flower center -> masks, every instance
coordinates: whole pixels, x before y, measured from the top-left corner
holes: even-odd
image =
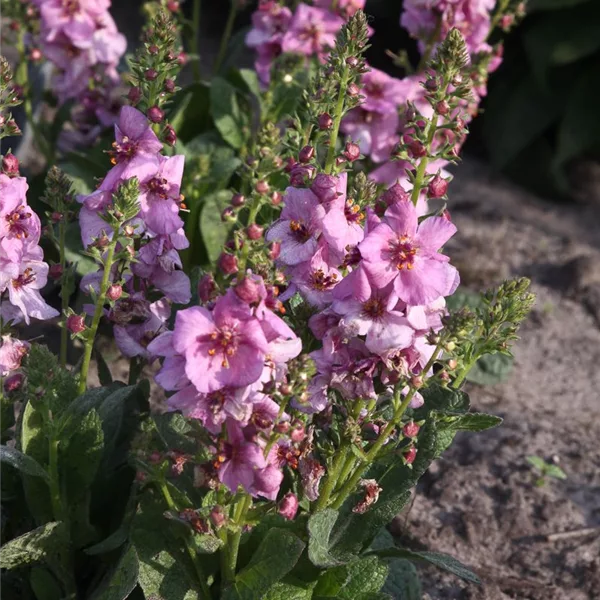
[[[155,177],[146,183],[146,187],[149,192],[153,194],[158,195],[162,199],[168,198],[169,187],[166,179],[161,177]]]
[[[367,316],[373,319],[377,319],[382,317],[385,312],[385,308],[382,301],[378,298],[372,298],[363,303],[362,308],[363,313]]]
[[[32,268],[26,268],[24,272],[18,276],[18,278],[12,280],[13,289],[18,290],[31,283],[36,280],[36,276]]]
[[[227,368],[229,367],[229,363],[228,358],[230,358],[236,354],[239,344],[237,332],[231,328],[226,326],[221,329],[212,333],[209,338],[213,342],[213,346],[208,351],[209,356],[222,355],[222,367]]]
[[[113,150],[109,151],[111,158],[111,163],[114,164],[131,159],[135,154],[137,150],[137,143],[135,140],[131,140],[126,136],[124,136],[121,142],[113,142],[112,145]]]
[[[63,13],[67,16],[71,17],[80,12],[80,5],[79,0],[62,0]]]
[[[5,218],[8,224],[8,229],[15,237],[19,239],[28,237],[27,225],[26,221],[32,216],[30,212],[25,212],[25,206],[20,206],[13,212],[8,214]]]
[[[380,99],[384,97],[384,87],[382,84],[375,82],[370,82],[365,85],[365,90],[370,97],[376,99]]]
[[[418,248],[414,246],[412,241],[408,236],[404,235],[395,240],[390,242],[389,245],[391,257],[391,260],[395,263],[398,270],[402,270],[405,268],[409,270],[413,268],[414,264],[414,259]]]
[[[344,210],[347,221],[351,223],[361,223],[365,217],[364,213],[360,211],[360,206],[354,203],[353,199],[348,199],[345,204],[345,208]]]
[[[317,23],[310,23],[305,26],[300,32],[298,36],[300,40],[307,41],[312,41],[313,44],[318,45],[321,32],[319,27]]]
[[[291,231],[293,235],[298,241],[302,242],[306,242],[311,236],[311,235],[306,225],[299,221],[295,220],[291,220],[289,226]]]
[[[326,275],[322,269],[319,269],[311,273],[310,280],[311,285],[313,289],[320,291],[326,291],[334,287],[338,283],[337,278],[336,272],[331,275]]]
[[[214,415],[218,414],[222,409],[225,402],[226,398],[225,394],[221,391],[217,391],[210,394],[208,400],[208,405],[211,411]]]

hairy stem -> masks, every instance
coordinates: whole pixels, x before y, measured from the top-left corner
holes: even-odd
[[[100,292],[97,298],[95,309],[90,329],[86,332],[86,336],[83,359],[80,372],[79,389],[78,391],[80,395],[86,391],[87,385],[87,380],[96,333],[101,319],[106,297],[107,290],[109,286],[111,273],[117,241],[116,232],[108,247],[106,258],[104,262],[104,269],[103,276],[100,287]]]
[[[59,247],[61,271],[61,295],[62,323],[60,349],[60,364],[63,368],[66,366],[68,342],[68,331],[66,325],[66,312],[69,307],[69,297],[65,283],[66,281],[66,261],[65,250],[66,228],[65,214],[59,224]]]
[[[335,150],[340,126],[344,111],[344,104],[347,91],[347,87],[349,76],[349,69],[347,65],[344,68],[340,82],[340,89],[333,122],[332,128],[329,139],[329,143],[326,161],[324,169],[326,174],[331,174],[335,163]]]
[[[244,523],[243,523],[246,513],[251,505],[252,499],[249,494],[245,494],[237,503],[234,510],[234,522],[237,528],[233,533],[228,544],[228,551],[225,571],[223,574],[225,581],[230,582],[235,579],[237,561],[242,532]]]

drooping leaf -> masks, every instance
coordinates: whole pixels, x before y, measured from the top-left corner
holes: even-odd
[[[130,545],[123,553],[120,558],[109,571],[90,598],[90,600],[126,600],[136,586],[138,581],[139,569],[138,558],[134,547]]]
[[[113,380],[111,372],[102,353],[96,347],[94,350],[94,357],[96,361],[99,381],[102,386],[107,386],[113,383]]]
[[[294,568],[304,549],[305,545],[299,538],[289,531],[277,528],[273,528],[268,532],[247,566],[238,573],[233,583],[224,590],[221,600],[254,600],[261,597],[275,584],[280,581]]]
[[[216,127],[219,131],[223,139],[234,148],[238,149],[242,147],[249,132],[243,131],[246,126],[236,95],[236,89],[227,80],[220,77],[215,77],[212,81],[210,91],[210,99],[211,113]]]
[[[231,225],[224,223],[221,219],[221,214],[225,207],[227,207],[231,201],[232,193],[227,190],[222,190],[205,197],[204,202],[200,216],[199,227],[202,235],[202,239],[209,259],[212,263],[216,262],[228,237]]]
[[[329,569],[321,575],[314,590],[314,597],[327,598],[338,598],[342,600],[355,600],[365,594],[379,593],[385,582],[388,574],[388,566],[373,555],[347,564]]]
[[[421,600],[423,595],[420,581],[417,570],[413,564],[409,561],[404,559],[390,561],[389,566],[389,574],[383,587],[382,591],[387,593],[396,600]]]
[[[319,567],[328,567],[335,566],[340,564],[340,560],[330,554],[330,537],[334,526],[338,518],[338,512],[329,508],[311,515],[308,521],[308,531],[309,535],[308,548],[308,554],[310,559],[313,564]]]
[[[442,553],[419,551],[414,551],[402,548],[391,548],[373,552],[381,558],[398,558],[421,562],[427,562],[453,574],[464,580],[477,584],[481,584],[479,577],[459,561],[453,557]]]
[[[35,477],[39,477],[48,482],[50,479],[47,472],[35,459],[13,448],[2,445],[0,448],[0,461],[10,465],[15,468],[24,473]]]

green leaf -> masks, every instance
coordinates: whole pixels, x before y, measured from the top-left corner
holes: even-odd
[[[396,558],[407,559],[413,561],[429,563],[453,574],[464,580],[477,584],[481,584],[479,577],[454,557],[441,553],[434,552],[416,551],[400,548],[390,548],[374,552],[379,558]]]
[[[279,582],[274,585],[262,596],[262,600],[311,600],[312,596],[312,590],[314,584],[304,585]]]
[[[197,534],[192,537],[193,546],[198,554],[213,554],[219,550],[222,547],[223,543],[219,538],[213,535],[207,535]]]
[[[221,219],[221,214],[225,207],[229,205],[232,195],[231,191],[226,190],[222,190],[205,197],[204,204],[200,215],[199,226],[202,235],[202,239],[207,252],[208,257],[211,263],[215,263],[222,251],[228,237],[231,225],[223,223]]]
[[[534,73],[538,81],[544,85],[549,67],[570,64],[594,53],[600,48],[600,37],[598,33],[600,25],[600,6],[598,2],[587,2],[576,6],[569,10],[546,13],[538,16],[529,27],[524,30],[523,42]]]
[[[250,93],[260,102],[262,102],[262,95],[261,86],[256,71],[251,69],[240,69],[238,72],[240,78],[244,83]]]
[[[450,388],[445,388],[438,385],[432,385],[422,391],[425,402],[423,406],[415,411],[415,416],[416,420],[420,420],[428,415],[433,410],[440,413],[457,415],[464,414],[469,410],[470,404],[469,396],[463,391]]]
[[[68,543],[68,536],[64,524],[60,522],[49,522],[42,526],[3,544],[0,550],[0,568],[9,570],[39,562],[46,561],[54,555],[59,555],[65,548]]]
[[[57,580],[47,568],[39,566],[31,567],[30,580],[30,584],[37,600],[56,600],[63,597],[64,594]]]
[[[210,87],[204,83],[195,83],[179,91],[175,96],[168,115],[168,120],[177,133],[179,140],[184,143],[189,142],[192,138],[209,129],[211,125],[210,112]]]
[[[247,136],[244,132],[245,125],[236,96],[236,90],[228,81],[220,77],[215,77],[212,81],[210,91],[210,100],[211,112],[215,125],[219,131],[224,140],[234,148],[238,149],[242,147]]]
[[[513,369],[514,359],[510,356],[503,354],[497,353],[486,355],[480,358],[469,372],[467,376],[468,381],[482,386],[495,385],[507,379],[510,375]]]
[[[138,558],[135,550],[133,546],[129,546],[123,553],[119,561],[113,565],[112,569],[108,573],[89,599],[91,600],[126,600],[137,585],[139,570]]]
[[[10,465],[15,468],[24,473],[36,477],[40,477],[49,482],[50,479],[48,474],[42,466],[33,458],[13,448],[2,445],[0,448],[0,461]]]
[[[503,422],[502,418],[492,415],[481,413],[468,413],[458,419],[453,426],[458,430],[478,432],[499,426]]]
[[[280,581],[294,568],[306,545],[296,536],[285,529],[274,528],[269,531],[246,567],[240,571],[231,585],[227,587],[222,595],[222,600],[255,600],[262,597],[274,584]]]
[[[178,448],[184,451],[191,450],[192,454],[196,451],[195,447],[187,435],[191,428],[189,424],[181,414],[172,412],[152,416],[159,435],[164,444],[166,449]]]
[[[146,598],[154,597],[169,600],[198,600],[198,594],[194,589],[196,585],[186,566],[190,558],[184,555],[181,543],[173,543],[173,540],[165,535],[165,521],[156,499],[151,504],[149,499],[146,495],[142,500],[135,519],[132,534],[132,538],[139,561],[139,571],[138,582],[143,591]]]
[[[551,464],[546,467],[545,474],[550,477],[563,480],[567,479],[567,475],[560,467],[556,465]]]
[[[345,600],[355,600],[365,594],[375,593],[380,591],[386,580],[388,573],[388,566],[373,555],[344,565],[332,568],[324,572],[319,579],[314,591],[314,597],[337,598]]]
[[[407,560],[402,559],[391,561],[389,565],[389,574],[382,591],[387,593],[396,600],[421,600],[423,595],[420,581],[417,570],[413,564]]]
[[[309,536],[308,545],[308,554],[309,558],[313,564],[319,567],[329,567],[341,564],[340,560],[331,555],[330,550],[330,537],[334,526],[338,518],[338,511],[329,508],[311,515],[308,521],[308,532]]]

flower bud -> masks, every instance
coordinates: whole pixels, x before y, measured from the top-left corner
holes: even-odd
[[[319,129],[323,130],[327,130],[331,128],[333,124],[333,120],[331,116],[327,113],[322,113],[318,118],[318,123]]]
[[[290,436],[290,438],[293,442],[298,443],[304,440],[306,436],[306,432],[304,426],[300,421],[297,420],[292,423],[292,430]]]
[[[416,375],[411,378],[411,385],[416,388],[418,389],[422,387],[424,383],[423,377],[420,375]]]
[[[173,93],[175,90],[176,85],[174,80],[172,79],[167,78],[164,83],[164,90],[168,93]]]
[[[138,104],[141,99],[142,95],[142,90],[138,87],[131,87],[128,93],[128,98],[132,105],[134,105]]]
[[[177,56],[177,62],[180,66],[184,66],[187,62],[187,57],[186,53],[182,51]]]
[[[282,499],[279,504],[278,510],[279,514],[287,520],[293,520],[297,513],[299,504],[297,496],[291,492],[288,492]]]
[[[403,428],[403,433],[406,437],[413,438],[417,436],[421,427],[413,421],[409,421],[411,422],[405,424]]]
[[[281,248],[281,243],[279,242],[274,242],[270,245],[269,250],[268,256],[271,260],[275,260],[280,256]]]
[[[314,157],[315,153],[315,149],[313,146],[307,145],[300,150],[299,157],[300,162],[304,163],[308,163]]]
[[[347,92],[348,96],[353,97],[357,96],[360,92],[360,88],[357,84],[353,83],[351,83],[347,88]]]
[[[429,78],[425,83],[425,86],[426,90],[431,91],[435,91],[438,89],[438,85],[437,81],[433,78]]]
[[[216,529],[220,529],[224,525],[226,521],[226,516],[224,511],[222,507],[216,504],[211,511],[209,516],[213,524]]]
[[[355,67],[359,64],[358,58],[354,56],[350,56],[345,61],[347,65],[354,68]]]
[[[454,370],[457,368],[458,364],[457,360],[455,359],[450,359],[447,361],[447,365],[450,370]]]
[[[247,235],[250,240],[257,240],[262,238],[264,230],[264,228],[257,224],[254,223],[247,227],[246,232]]]
[[[411,447],[404,451],[402,456],[403,456],[404,463],[405,465],[409,465],[413,463],[416,457],[417,453],[417,449],[413,446],[411,446]]]
[[[171,125],[166,125],[163,131],[163,141],[170,146],[174,146],[177,140],[176,133],[174,129]]]
[[[259,283],[250,277],[245,277],[235,286],[234,291],[238,298],[249,305],[259,302],[261,298],[261,287]]]
[[[448,185],[448,181],[440,176],[439,171],[431,180],[428,185],[427,190],[427,196],[430,198],[441,198],[445,196],[447,191]]]
[[[287,383],[283,383],[282,385],[281,383],[279,390],[282,395],[286,395],[287,396],[292,394],[293,390],[293,389],[291,385]]]
[[[277,191],[274,191],[271,195],[271,201],[274,206],[278,206],[282,201],[283,197],[281,193]]]
[[[164,118],[164,112],[156,105],[149,108],[147,112],[147,116],[150,121],[154,123],[160,123]]]
[[[157,55],[159,52],[159,47],[155,44],[153,44],[148,47],[148,52],[153,56]]]
[[[169,11],[173,13],[179,11],[180,7],[180,2],[177,0],[168,0],[166,6]]]
[[[238,272],[238,261],[236,256],[223,252],[220,256],[218,263],[219,263],[219,267],[225,275],[230,275],[234,274]]]
[[[198,283],[198,296],[201,302],[205,303],[209,301],[212,295],[216,289],[216,284],[212,275],[210,274],[204,274],[200,279]]]
[[[122,293],[122,286],[118,284],[113,284],[111,285],[110,285],[107,291],[107,298],[111,301],[115,301],[119,299],[121,297]]]
[[[343,154],[348,161],[353,161],[357,160],[360,156],[360,147],[356,144],[352,142],[347,142],[344,150]]]
[[[146,69],[145,73],[144,71],[144,76],[147,81],[154,81],[158,77],[158,73],[155,69],[149,68],[151,69]]]
[[[85,322],[85,318],[83,316],[76,314],[71,314],[67,319],[66,324],[67,328],[71,333],[76,334],[83,332],[86,328]]]
[[[261,194],[265,194],[269,191],[270,187],[268,183],[267,182],[263,180],[259,180],[255,185],[255,189],[257,193]]]
[[[16,156],[9,152],[4,156],[2,158],[2,172],[9,177],[14,177],[19,175],[19,162]]]
[[[423,157],[427,155],[427,150],[424,144],[418,140],[412,140],[408,145],[408,150],[410,155],[414,158],[419,158]]]
[[[231,204],[232,206],[237,208],[243,206],[245,203],[245,197],[241,194],[237,193],[232,196],[231,200]]]
[[[388,207],[396,203],[406,202],[410,201],[410,194],[399,184],[401,183],[396,183],[387,190],[382,194],[381,199]]]
[[[49,274],[51,278],[55,280],[59,280],[62,277],[63,273],[63,268],[61,264],[57,263],[56,264],[52,264],[49,268]]]
[[[236,221],[237,219],[235,212],[232,207],[228,206],[223,210],[221,214],[221,218],[222,222],[229,223],[227,222],[232,223]]]
[[[39,62],[42,58],[42,52],[37,48],[33,48],[30,52],[29,57],[32,62]]]
[[[24,379],[24,375],[21,373],[16,373],[11,375],[4,380],[4,391],[8,394],[18,391],[22,386]]]

